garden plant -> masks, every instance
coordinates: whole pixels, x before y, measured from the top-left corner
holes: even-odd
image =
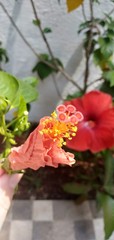
[[[94,10],[97,5],[101,6],[101,0],[66,0],[66,4],[68,12],[75,11],[78,7],[82,8],[82,12],[84,19],[77,30],[82,36],[83,40],[83,47],[85,63],[84,68],[83,84],[81,85],[68,74],[64,68],[60,60],[54,56],[53,52],[49,44],[47,34],[54,34],[49,27],[43,28],[41,20],[35,7],[35,1],[30,0],[31,5],[35,18],[32,22],[40,31],[42,39],[45,43],[47,47],[47,53],[37,53],[25,38],[15,23],[2,3],[0,5],[12,23],[15,29],[19,34],[27,45],[34,53],[38,60],[32,71],[38,74],[39,78],[42,80],[52,74],[54,82],[58,71],[70,82],[74,85],[74,93],[67,96],[64,100],[62,94],[57,90],[61,98],[62,104],[58,106],[51,116],[42,118],[37,128],[30,135],[23,145],[12,147],[16,144],[15,136],[19,135],[29,127],[28,118],[28,105],[31,101],[35,100],[37,95],[36,90],[36,79],[32,78],[28,78],[21,81],[5,72],[0,71],[0,133],[3,139],[4,144],[4,148],[1,154],[1,167],[10,174],[20,171],[27,168],[38,169],[47,165],[57,167],[59,163],[71,165],[76,168],[80,166],[83,170],[78,177],[74,175],[74,181],[64,183],[63,190],[72,194],[78,195],[81,201],[86,199],[93,190],[94,190],[97,206],[103,210],[105,239],[109,238],[114,230],[114,101],[114,20],[113,16],[114,8],[109,12],[103,13],[103,17],[95,17]],[[100,71],[100,77],[91,82],[89,78],[91,70],[91,61]],[[3,60],[7,61],[8,59],[5,49],[0,48],[0,64]],[[7,122],[5,116],[11,109],[16,109],[13,113],[11,122]],[[89,5],[89,18],[86,12],[85,5],[87,1]],[[60,7],[62,0],[57,0]],[[109,4],[113,5],[114,1],[110,0]],[[76,163],[74,159],[75,155]]]

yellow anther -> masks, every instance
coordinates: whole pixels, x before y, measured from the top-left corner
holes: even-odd
[[[72,137],[67,138],[70,140],[72,140]]]
[[[72,136],[76,136],[76,133],[72,133]]]
[[[57,115],[55,111],[51,114],[52,117],[56,119],[57,117]]]

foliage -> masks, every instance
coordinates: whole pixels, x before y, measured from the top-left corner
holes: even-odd
[[[42,54],[40,55],[42,59],[41,61],[38,60],[37,64],[36,64],[32,70],[32,71],[37,73],[41,80],[43,80],[48,77],[48,76],[54,72],[56,72],[58,71],[52,68],[54,67],[51,67],[51,65],[53,66],[54,62],[56,62],[59,66],[63,66],[60,60],[56,58],[52,59],[50,57],[48,54]],[[43,61],[43,60],[47,62],[45,64]]]
[[[7,63],[9,60],[6,49],[5,50],[2,46],[2,42],[0,42],[0,70],[1,68],[1,63],[3,62]]]
[[[2,143],[4,147],[3,151],[0,155],[1,162],[0,163],[1,164],[3,163],[3,159],[7,157],[11,150],[12,145],[16,145],[16,141],[15,137],[20,135],[29,128],[30,125],[28,121],[28,115],[27,104],[35,100],[36,100],[38,94],[37,93],[36,89],[37,79],[31,77],[21,80],[5,72],[1,71],[0,72],[0,134],[2,138]],[[13,114],[12,115],[12,119],[9,123],[6,119],[6,115],[9,113]]]
[[[108,94],[112,97],[112,110],[114,104],[113,100],[114,94],[114,19],[111,14],[105,13],[102,18],[96,17],[94,15],[94,4],[98,3],[100,6],[100,1],[90,1],[90,19],[86,18],[86,12],[83,8],[84,20],[80,25],[78,30],[78,34],[81,34],[83,38],[83,46],[85,54],[85,73],[83,81],[83,85],[82,90],[68,95],[66,99],[70,104],[75,104],[73,105],[83,112],[84,105],[86,109],[85,116],[88,120],[88,123],[86,119],[84,124],[88,124],[88,129],[94,125],[89,125],[89,120],[94,121],[94,112],[99,110],[99,102],[96,98],[96,109],[93,110],[91,107],[92,102],[92,98],[90,99],[90,103],[85,100],[84,104],[84,98],[88,90],[89,85],[88,81],[90,68],[90,60],[94,64],[99,67],[101,71],[101,75],[98,81],[102,80],[97,89]],[[82,169],[83,174],[77,175],[79,176],[74,176],[74,180],[71,182],[66,182],[63,187],[64,191],[74,194],[80,197],[81,195],[85,199],[93,189],[96,193],[96,198],[98,206],[103,209],[104,223],[105,239],[109,239],[109,238],[114,230],[114,149],[110,147],[110,149],[106,147],[106,148],[95,153],[91,151],[91,146],[89,149],[82,152],[78,149],[79,143],[75,146],[75,140],[79,141],[79,136],[83,137],[88,142],[87,134],[87,130],[82,130],[81,126],[85,126],[81,123],[78,128],[77,137],[74,137],[73,140],[67,143],[67,147],[76,155],[75,151],[79,151],[82,157],[77,158],[77,163]],[[100,133],[100,126],[99,128],[99,132],[97,133],[99,137],[98,141],[100,147],[100,137],[102,137],[104,142],[105,142],[107,124],[109,124],[109,128],[111,127],[110,123],[107,122],[104,129],[103,136]],[[71,4],[71,1],[67,1],[68,12],[75,9],[75,4],[71,9],[71,5],[68,6],[68,4]],[[91,83],[91,85],[95,83],[97,79]],[[82,146],[85,141],[81,141]],[[104,103],[104,99],[102,105],[102,107]],[[87,115],[89,110],[89,116]],[[81,99],[77,101],[76,99]],[[101,127],[104,127],[102,124]],[[114,146],[114,143],[111,145]],[[93,89],[94,91],[94,84]],[[94,102],[93,107],[94,109]],[[77,107],[82,106],[79,108]]]
[[[114,9],[109,13],[105,13],[102,18],[94,16],[94,6],[98,3],[100,9],[100,0],[89,0],[89,12],[90,10],[89,18],[84,7],[85,1],[83,0],[66,0],[66,6],[69,13],[79,7],[81,7],[84,18],[84,21],[79,25],[78,33],[82,35],[83,39],[83,45],[85,56],[85,64],[83,84],[81,88],[77,83],[75,85],[79,90],[73,94],[69,94],[66,99],[68,101],[78,102],[78,106],[81,106],[81,109],[86,108],[84,112],[85,116],[84,125],[80,122],[78,126],[77,139],[80,133],[81,125],[85,126],[83,133],[81,136],[82,145],[84,145],[84,140],[90,142],[88,139],[89,134],[86,131],[93,132],[93,127],[96,128],[95,123],[95,119],[100,105],[101,107],[106,104],[106,102],[110,103],[109,110],[105,109],[105,116],[101,121],[97,121],[97,125],[101,124],[97,132],[97,137],[92,137],[90,147],[93,141],[95,141],[98,148],[98,150],[103,140],[103,146],[108,144],[107,137],[113,135],[114,127],[113,115],[114,107],[114,30],[114,19],[111,14],[112,14]],[[91,147],[88,149],[82,151],[79,149],[75,149],[74,143],[72,143],[71,149],[68,150],[72,152],[77,156],[77,163],[75,167],[80,166],[83,171],[78,176],[74,176],[74,180],[71,182],[67,182],[63,187],[64,191],[80,196],[87,197],[89,193],[93,190],[96,192],[96,199],[99,206],[103,208],[104,219],[105,239],[109,238],[114,230],[114,142],[113,145],[110,138],[109,140],[111,146],[94,152]],[[12,145],[16,145],[15,136],[21,134],[29,128],[28,117],[27,104],[36,99],[37,95],[36,86],[37,80],[33,78],[27,78],[22,81],[4,72],[0,72],[0,134],[2,136],[5,147],[3,152],[1,155],[2,162],[8,155],[11,150]],[[55,57],[47,39],[47,35],[53,33],[52,29],[48,27],[43,28],[41,20],[37,14],[34,3],[36,1],[31,1],[35,18],[32,23],[39,29],[42,38],[47,48],[48,55],[47,53],[34,54],[39,57],[38,58],[37,62],[32,71],[38,74],[42,81],[51,74],[54,73],[61,72],[64,76],[68,80],[74,84],[73,78],[66,73],[60,60]],[[82,101],[85,99],[90,86],[99,80],[102,80],[97,88],[102,92],[107,93],[108,100],[98,101],[96,99],[92,102],[92,98],[89,99],[89,108],[86,101]],[[91,60],[101,71],[101,75],[99,79],[95,79],[92,83],[88,83],[91,64]],[[6,50],[0,46],[0,63],[4,61],[8,61]],[[29,44],[11,18],[10,20],[22,38],[32,50],[34,52],[33,48]],[[6,122],[6,114],[13,110],[13,114],[11,122]],[[7,12],[1,3],[1,7],[8,16]],[[60,7],[62,0],[57,0]],[[94,110],[92,103],[93,103],[97,104]],[[113,4],[114,0],[108,1]],[[74,137],[72,142],[74,141],[75,137]],[[7,160],[5,163],[8,164]]]

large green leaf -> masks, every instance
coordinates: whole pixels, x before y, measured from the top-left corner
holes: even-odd
[[[65,191],[72,194],[78,194],[76,195],[84,194],[88,193],[90,191],[91,187],[90,185],[79,184],[74,182],[72,182],[64,184],[63,188],[64,190]]]
[[[111,235],[114,230],[114,199],[113,199],[109,196],[105,194],[101,194],[100,201],[101,199],[101,204],[103,209],[104,221],[105,238],[106,239],[108,239]]]
[[[18,80],[19,84],[19,89],[15,98],[15,101],[13,103],[13,107],[17,107],[20,103],[20,98],[23,97],[26,103],[29,103],[36,100],[38,96],[38,94],[37,89],[30,84],[26,81],[20,80]]]
[[[13,102],[13,100],[15,99],[15,95],[16,96],[19,89],[19,84],[16,78],[5,72],[1,71],[0,72],[0,96],[4,97],[5,98],[6,98],[12,102]]]
[[[105,173],[104,186],[106,185],[106,186],[108,185],[113,186],[114,179],[113,181],[114,175],[114,158],[111,152],[112,151],[107,150],[104,154],[105,169]]]
[[[34,87],[36,87],[36,86],[38,83],[39,79],[35,77],[26,77],[28,78],[24,78],[23,81],[28,84],[29,84]]]
[[[20,80],[19,83],[19,88],[20,86],[19,90],[21,97],[22,95],[26,103],[29,103],[37,99],[38,93],[36,88],[35,88],[31,85],[26,82]]]
[[[1,71],[0,72],[0,96],[1,96],[10,100],[11,104],[11,108],[16,107],[20,104],[20,98],[23,97],[26,103],[29,103],[37,99],[38,93],[36,89],[36,79],[34,78],[27,78],[23,80],[16,79],[15,77],[5,72]]]

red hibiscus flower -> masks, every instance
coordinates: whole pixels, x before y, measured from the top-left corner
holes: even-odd
[[[112,99],[110,95],[99,91],[91,91],[80,98],[74,99],[70,101],[65,102],[65,105],[70,104],[71,104],[76,107],[79,111],[81,111],[84,117],[82,121],[78,123],[78,130],[76,136],[71,141],[67,140],[67,146],[72,149],[76,150],[81,151],[89,150],[94,153],[111,147],[114,146],[114,109],[112,103]]]
[[[30,135],[24,144],[19,147],[14,147],[8,157],[10,164],[12,170],[20,170],[28,168],[32,168],[32,169],[36,170],[41,167],[43,167],[47,165],[49,166],[58,167],[58,164],[66,164],[71,166],[71,165],[75,163],[74,156],[74,155],[68,152],[65,152],[61,147],[66,144],[65,139],[69,138],[69,139],[76,134],[77,129],[76,125],[77,119],[75,115],[75,114],[79,114],[79,116],[83,116],[79,112],[75,111],[75,107],[74,107],[70,105],[67,107],[63,106],[65,105],[59,105],[56,110],[58,112],[54,112],[51,117],[45,117],[40,120],[40,124],[39,125]]]

